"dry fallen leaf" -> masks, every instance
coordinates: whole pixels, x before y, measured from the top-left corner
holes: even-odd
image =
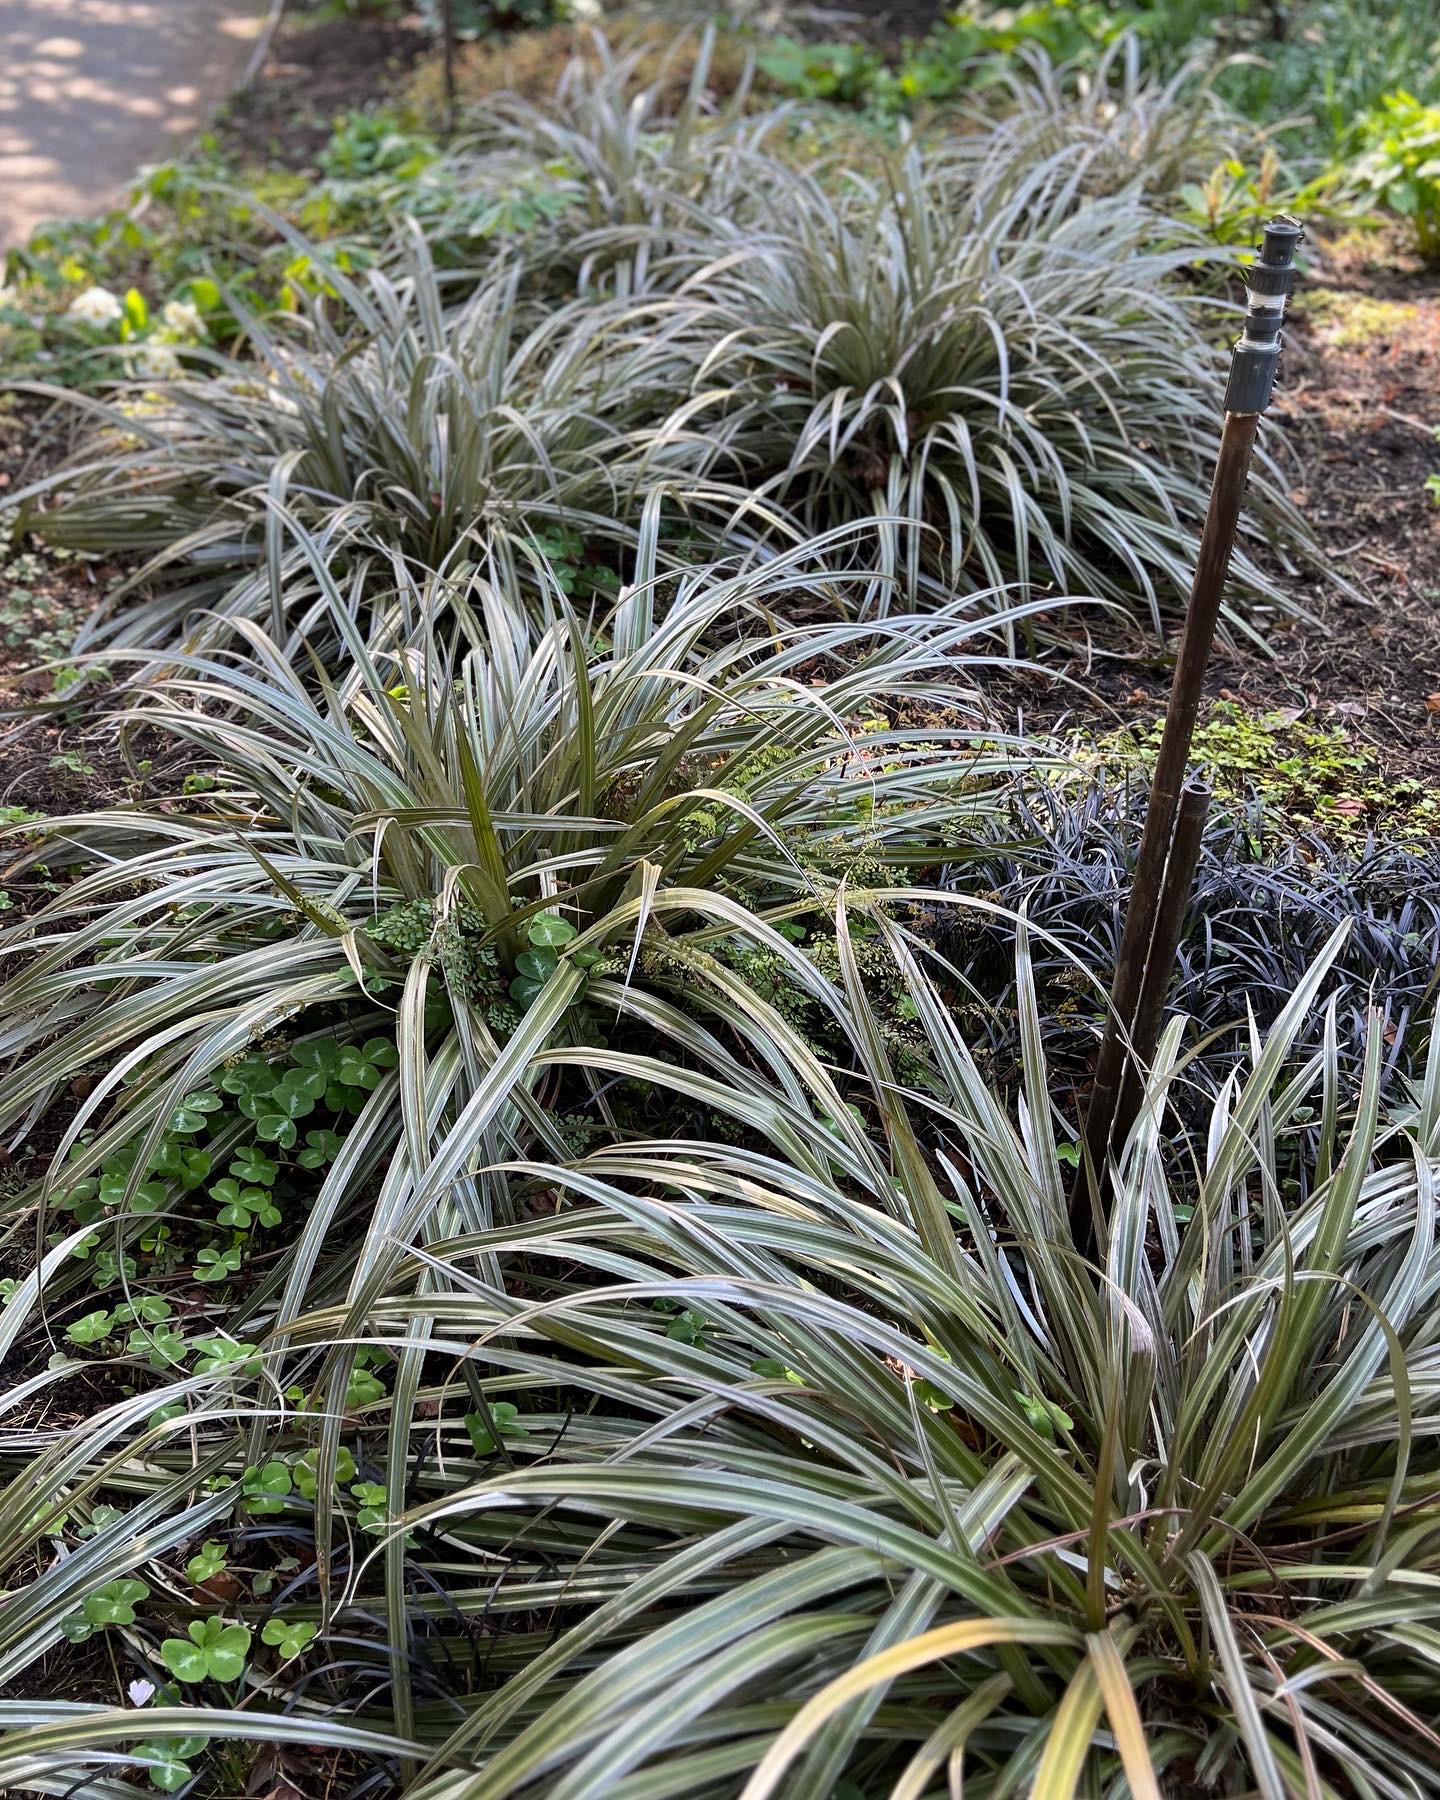
[[[1440,712],[1440,692],[1432,692],[1426,695],[1424,704],[1427,711]]]

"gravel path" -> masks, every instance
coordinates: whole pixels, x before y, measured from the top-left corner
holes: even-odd
[[[141,164],[162,160],[173,143],[198,129],[246,70],[269,11],[265,0],[0,0],[0,250],[19,242],[39,223],[50,218],[97,213],[116,202]]]

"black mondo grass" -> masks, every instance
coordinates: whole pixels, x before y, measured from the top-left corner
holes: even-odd
[[[1238,1037],[1248,1036],[1251,1019],[1267,1030],[1336,931],[1345,926],[1345,941],[1330,963],[1324,997],[1336,1001],[1337,1050],[1347,1078],[1359,1072],[1374,1016],[1382,1038],[1381,1081],[1386,1097],[1398,1097],[1425,1061],[1440,953],[1440,853],[1427,841],[1335,845],[1320,837],[1291,838],[1258,813],[1239,819],[1217,811],[1206,831],[1169,997],[1195,1031],[1191,1081],[1213,1086],[1225,1079]],[[1076,970],[1113,968],[1138,841],[1141,810],[1134,791],[1101,783],[1083,793],[1032,791],[1017,801],[999,828],[1007,843],[991,855],[978,846],[940,879],[957,893],[985,893],[1003,909],[997,916],[941,917],[938,942],[986,998],[966,1010],[967,1028],[991,1039],[996,1055],[1014,1058],[1013,912],[1045,922],[1045,942],[1035,942],[1033,963],[1048,1046],[1058,1066],[1081,1070],[1089,1063],[1099,1010]]]

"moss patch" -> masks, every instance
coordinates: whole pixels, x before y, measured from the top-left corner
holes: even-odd
[[[1211,707],[1197,729],[1190,761],[1212,787],[1217,807],[1242,813],[1258,804],[1271,826],[1282,823],[1295,832],[1314,833],[1338,844],[1373,835],[1396,841],[1425,841],[1440,836],[1440,792],[1417,780],[1397,780],[1386,774],[1375,751],[1337,726],[1320,725],[1285,709],[1254,713],[1233,702],[1220,702]],[[1155,760],[1164,721],[1126,728],[1077,747],[1078,759],[1122,777],[1149,772]]]
[[[1342,349],[1356,349],[1403,334],[1419,315],[1415,304],[1395,302],[1367,295],[1316,287],[1296,300],[1296,312],[1303,321],[1311,326],[1332,346]]]

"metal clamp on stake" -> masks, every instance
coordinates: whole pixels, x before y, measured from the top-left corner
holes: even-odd
[[[1185,789],[1187,765],[1261,413],[1270,403],[1281,346],[1280,329],[1295,279],[1294,254],[1304,235],[1299,221],[1282,214],[1264,226],[1264,241],[1247,275],[1248,303],[1244,332],[1234,348],[1218,455],[1115,968],[1105,1029],[1098,1051],[1084,1127],[1084,1153],[1070,1197],[1071,1221],[1078,1247],[1104,1252],[1107,1224],[1104,1191],[1110,1164],[1136,1114],[1143,1070],[1154,1057],[1165,997],[1193,878],[1208,795],[1202,788]]]

